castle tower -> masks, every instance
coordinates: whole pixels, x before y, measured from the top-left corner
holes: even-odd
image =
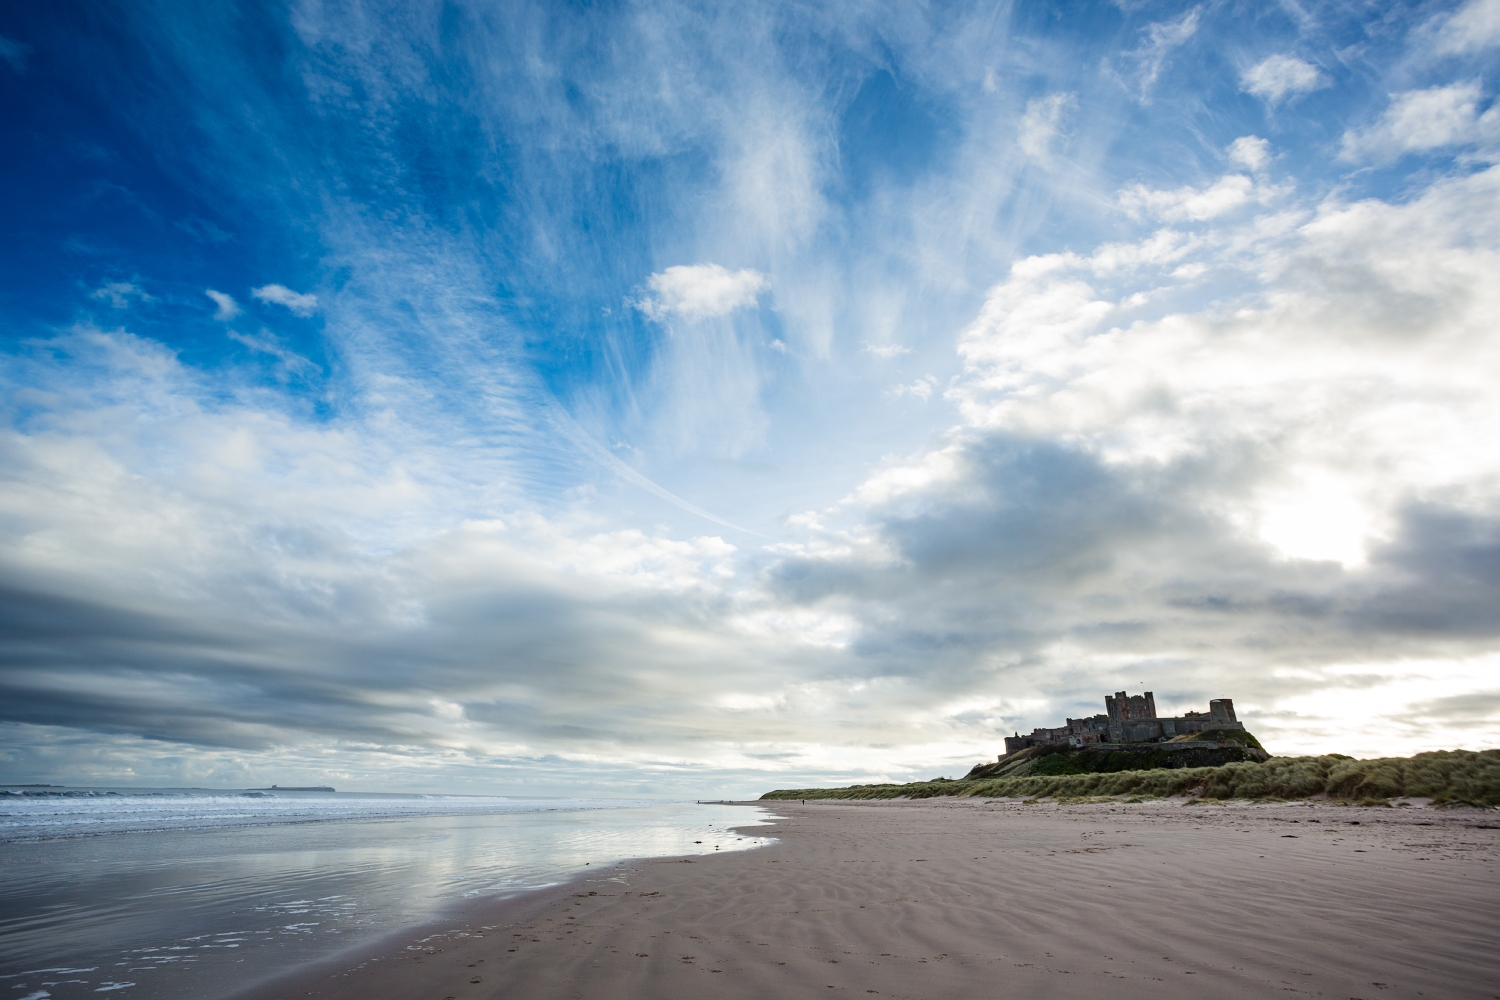
[[[1123,690],[1112,696],[1106,696],[1106,707],[1111,722],[1121,722],[1155,720],[1157,716],[1153,692],[1147,691],[1142,695],[1130,696]]]
[[[1130,696],[1123,690],[1105,698],[1109,721],[1108,726],[1110,742],[1139,742],[1160,736],[1161,726],[1155,721],[1157,717],[1153,693],[1148,691],[1141,695]]]

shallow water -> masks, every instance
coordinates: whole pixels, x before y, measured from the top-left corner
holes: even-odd
[[[225,793],[175,793],[155,796],[38,797],[0,799],[0,836],[23,838],[0,844],[0,997],[4,1000],[65,1000],[104,993],[155,998],[220,997],[264,976],[429,919],[466,896],[515,894],[630,858],[741,850],[767,841],[728,830],[758,821],[764,812],[741,807],[586,800],[541,800],[294,793],[245,800]]]

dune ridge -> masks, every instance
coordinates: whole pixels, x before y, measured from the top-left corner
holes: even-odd
[[[1157,769],[1069,775],[1036,775],[982,779],[943,779],[902,784],[876,784],[831,788],[781,789],[764,794],[762,800],[852,799],[857,800],[946,797],[1083,799],[1097,797],[1162,798],[1180,796],[1205,800],[1289,801],[1322,798],[1340,802],[1381,805],[1396,799],[1423,799],[1434,805],[1466,805],[1489,807],[1500,805],[1500,748],[1480,751],[1435,751],[1404,758],[1356,759],[1336,754],[1313,757],[1274,757],[1264,762],[1232,763],[1217,767]]]

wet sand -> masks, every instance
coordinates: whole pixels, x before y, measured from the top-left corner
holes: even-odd
[[[1500,998],[1500,814],[1495,811],[1148,803],[1077,805],[930,800],[920,802],[771,804],[784,819],[769,831],[780,840],[768,848],[689,860],[658,859],[607,869],[557,889],[471,908],[419,933],[259,987],[246,1000],[299,997],[377,1000],[580,998],[752,998],[854,995],[900,998],[1169,997]]]

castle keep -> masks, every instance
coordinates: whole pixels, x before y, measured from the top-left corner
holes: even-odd
[[[1004,739],[1006,755],[1035,746],[1058,745],[1080,746],[1105,743],[1113,744],[1159,742],[1179,736],[1211,730],[1243,730],[1243,724],[1237,721],[1231,698],[1210,700],[1208,713],[1190,712],[1176,718],[1158,718],[1152,692],[1132,696],[1122,691],[1105,697],[1107,713],[1083,719],[1067,719],[1065,726],[1054,728],[1037,728],[1028,736],[1017,735]]]

